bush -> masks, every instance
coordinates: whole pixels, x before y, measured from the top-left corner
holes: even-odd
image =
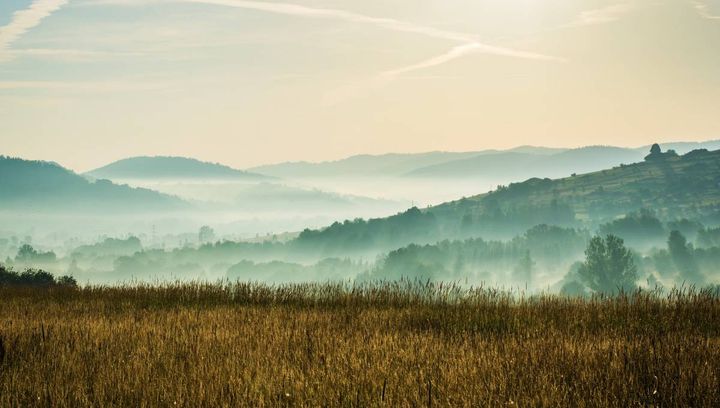
[[[77,281],[74,277],[67,275],[63,275],[65,276],[60,276],[57,280],[57,284],[63,286],[72,287],[76,287],[78,286]]]
[[[62,286],[71,287],[77,287],[77,281],[71,276],[62,276],[57,279],[49,272],[39,269],[27,269],[21,273],[6,268],[0,264],[0,285],[6,286],[11,285],[23,286],[42,287]]]

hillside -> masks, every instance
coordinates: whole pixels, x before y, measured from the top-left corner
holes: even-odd
[[[473,157],[420,168],[406,174],[411,177],[475,178],[492,176],[497,179],[500,175],[507,180],[527,179],[532,177],[549,178],[565,177],[573,173],[585,173],[596,171],[626,163],[630,163],[642,160],[648,149],[641,151],[634,149],[630,149],[606,146],[592,146],[541,155],[510,151]]]
[[[664,218],[697,217],[717,216],[720,209],[720,151],[696,150],[681,156],[666,153],[631,165],[623,165],[609,169],[555,180],[534,178],[521,183],[515,183],[492,192],[437,206],[429,210],[436,214],[467,214],[482,216],[497,208],[506,211],[514,208],[533,207],[565,206],[573,212],[576,220],[589,222],[612,218],[642,208],[651,208]]]
[[[720,151],[697,150],[682,156],[663,154],[635,164],[555,180],[535,178],[519,183],[514,183],[491,192],[443,204],[420,211],[416,209],[384,219],[345,221],[317,231],[304,231],[298,238],[298,243],[334,250],[354,248],[365,250],[372,248],[388,249],[413,243],[425,243],[471,236],[481,236],[493,238],[510,238],[538,224],[550,224],[589,228],[593,229],[602,223],[643,208],[651,208],[663,219],[693,218],[712,225],[720,222]]]
[[[114,180],[133,179],[137,180],[156,179],[228,179],[253,181],[270,179],[267,176],[235,169],[221,164],[205,162],[190,158],[180,157],[149,157],[145,156],[123,159],[86,173],[93,178]]]
[[[0,208],[4,210],[43,211],[82,211],[113,212],[136,211],[169,210],[187,208],[188,204],[178,198],[149,190],[114,184],[106,180],[91,181],[54,163],[28,160],[0,156]]]

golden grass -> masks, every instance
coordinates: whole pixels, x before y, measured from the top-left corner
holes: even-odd
[[[720,302],[713,292],[674,293],[666,295],[640,293],[614,299],[516,298],[500,292],[404,283],[350,287],[343,285],[298,285],[290,286],[173,284],[155,287],[145,286],[33,289],[0,287],[0,406],[104,407],[183,406],[395,406],[621,406],[720,406]]]

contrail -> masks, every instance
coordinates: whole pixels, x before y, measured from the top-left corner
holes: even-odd
[[[276,3],[242,0],[182,0],[187,2],[207,4],[263,11],[272,13],[311,18],[332,19],[372,25],[393,31],[419,34],[438,39],[442,39],[464,43],[473,48],[476,52],[480,52],[517,58],[534,59],[557,60],[557,58],[545,55],[516,50],[510,48],[500,47],[482,44],[476,36],[468,34],[443,30],[389,18],[373,17],[337,9],[314,8],[288,3]]]
[[[11,44],[32,28],[40,24],[42,20],[64,5],[68,3],[68,0],[36,0],[26,9],[16,11],[8,24],[0,28],[0,60],[7,58],[7,52]]]
[[[565,61],[560,58],[545,56],[540,54],[528,53],[524,53],[516,51],[511,54],[506,54],[504,48],[486,46],[480,43],[473,42],[456,46],[446,53],[428,59],[419,63],[381,73],[380,76],[386,79],[392,79],[400,75],[414,71],[428,68],[444,64],[451,61],[473,53],[485,53],[497,55],[503,55],[515,57],[520,57],[519,53],[524,54],[524,58],[544,60]]]

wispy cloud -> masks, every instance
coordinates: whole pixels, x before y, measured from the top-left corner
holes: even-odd
[[[186,2],[208,4],[254,10],[301,17],[341,20],[356,23],[368,24],[394,31],[421,34],[435,38],[466,42],[478,40],[473,36],[468,34],[447,31],[388,18],[373,17],[338,9],[316,8],[294,4],[258,1],[236,0],[180,0]]]
[[[487,44],[481,41],[477,35],[440,29],[434,27],[399,20],[391,18],[370,16],[341,9],[323,8],[313,7],[290,3],[249,0],[95,0],[80,4],[91,5],[136,6],[175,3],[190,3],[235,8],[303,18],[336,20],[351,23],[369,25],[395,32],[415,34],[456,43],[446,52],[415,64],[386,71],[367,79],[330,92],[325,97],[326,103],[329,99],[333,104],[349,97],[353,97],[372,89],[378,88],[404,74],[444,64],[471,54],[486,54],[519,59],[554,61],[563,61],[563,59],[548,55]]]
[[[419,34],[438,39],[443,39],[462,43],[475,44],[475,49],[480,52],[519,58],[542,59],[552,60],[554,57],[501,47],[492,46],[481,43],[476,35],[448,31],[389,18],[374,17],[338,9],[314,8],[288,3],[282,3],[239,0],[180,0],[186,2],[208,4],[254,10],[280,14],[311,18],[333,19],[356,23],[372,25],[393,31]]]
[[[64,5],[68,3],[68,0],[34,0],[28,8],[21,10],[15,12],[8,24],[0,28],[0,61],[10,57],[8,51],[13,43],[29,30],[39,25],[41,21]]]
[[[403,74],[440,65],[469,54],[474,53],[479,51],[480,45],[476,43],[470,43],[456,46],[446,53],[429,59],[416,64],[411,65],[400,68],[387,71],[382,73],[381,77],[388,79],[391,79]]]
[[[355,23],[366,24],[397,32],[411,33],[461,43],[453,47],[447,52],[418,63],[384,72],[375,77],[339,88],[329,92],[324,97],[324,103],[328,105],[334,105],[345,100],[357,97],[371,90],[379,88],[388,82],[403,74],[440,65],[473,53],[481,53],[515,58],[552,61],[561,61],[562,59],[544,54],[529,52],[506,47],[495,46],[482,43],[476,35],[444,30],[389,18],[375,17],[337,9],[316,8],[287,3],[276,3],[242,0],[181,0],[186,2],[216,5],[308,18],[332,19]]]
[[[710,6],[705,2],[701,1],[692,1],[693,6],[697,11],[701,17],[708,19],[716,20],[720,20],[720,15],[714,13],[710,10]]]
[[[575,20],[565,26],[566,27],[576,27],[600,24],[613,22],[618,20],[635,9],[635,5],[634,2],[624,2],[610,5],[602,8],[588,10],[580,13]]]
[[[372,78],[362,81],[345,85],[326,93],[323,98],[323,104],[326,106],[333,106],[350,99],[357,98],[381,88],[401,76],[417,71],[441,65],[465,56],[476,53],[487,53],[486,45],[474,42],[470,43],[457,45],[445,53],[414,64],[390,70],[383,72]],[[534,59],[560,61],[565,61],[559,58],[540,56],[535,57],[538,54],[529,54],[527,58]],[[497,49],[490,53],[503,56],[502,49]],[[430,79],[447,78],[447,76],[429,76]]]

